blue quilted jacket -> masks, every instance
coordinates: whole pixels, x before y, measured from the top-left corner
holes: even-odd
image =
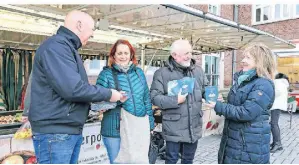
[[[111,88],[115,89],[116,88],[115,84],[112,70],[114,70],[117,75],[116,77],[118,81],[118,89],[126,92],[129,98],[126,102],[122,103],[118,102],[118,106],[114,109],[109,110],[104,113],[102,121],[101,130],[101,135],[108,137],[120,137],[120,108],[123,107],[127,111],[132,114],[136,116],[141,117],[148,115],[150,120],[150,128],[153,129],[154,127],[154,121],[151,101],[150,99],[150,95],[145,76],[141,69],[132,64],[127,72],[127,73],[122,72],[119,67],[114,64],[112,68],[108,67],[105,67],[98,77],[97,81],[97,85],[100,85],[107,88]]]
[[[239,85],[236,83],[231,89],[228,96],[228,103],[217,102],[215,108],[216,114],[225,116],[225,121],[222,138],[218,155],[218,164],[268,164],[270,159],[270,134],[269,111],[274,101],[274,97],[275,93],[274,89],[274,85],[271,80],[259,77],[255,74],[249,77]],[[240,74],[240,73],[235,74],[235,83]]]

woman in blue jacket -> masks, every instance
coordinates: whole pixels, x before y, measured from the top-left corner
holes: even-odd
[[[149,124],[150,130],[154,130],[154,121],[151,101],[150,99],[150,95],[145,76],[142,70],[136,66],[137,62],[135,54],[135,50],[129,42],[125,40],[118,40],[113,46],[110,52],[109,58],[109,62],[108,67],[105,67],[99,76],[97,80],[97,84],[107,88],[111,88],[115,89],[119,91],[124,91],[127,95],[127,99],[124,103],[119,102],[117,107],[104,112],[103,117],[101,128],[101,133],[103,137],[103,141],[107,150],[111,165],[113,163],[119,152],[120,148],[120,122],[121,110],[124,110],[135,116],[140,117],[149,116]],[[145,131],[144,129],[139,131]]]
[[[217,114],[225,116],[225,121],[222,138],[218,155],[218,163],[223,164],[268,164],[270,159],[270,140],[271,128],[269,122],[269,111],[274,101],[274,86],[273,81],[275,74],[275,62],[271,50],[262,44],[252,44],[245,48],[244,53],[244,59],[241,61],[242,65],[242,70],[234,75],[234,84],[230,90],[227,103],[223,103],[219,101],[208,106],[213,107]]]

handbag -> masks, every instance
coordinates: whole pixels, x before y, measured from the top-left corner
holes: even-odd
[[[158,145],[156,144],[155,143],[155,139],[153,135],[151,135],[151,139],[150,143],[148,157],[149,155],[149,163],[151,164],[155,164],[156,161],[159,153]]]

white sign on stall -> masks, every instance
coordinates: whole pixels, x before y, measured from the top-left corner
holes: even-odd
[[[103,143],[102,137],[100,133],[101,128],[101,124],[99,121],[98,123],[86,124],[85,125],[83,131],[83,142],[82,144],[78,162],[80,164],[109,164],[109,160],[106,149]]]
[[[82,144],[78,162],[80,164],[109,164],[109,159],[106,150],[105,146],[104,146],[101,134],[100,135],[101,124],[102,123],[99,122],[95,123],[85,124],[84,128],[83,129],[83,137],[84,139]],[[0,158],[6,155],[15,151],[32,151],[34,152],[33,142],[31,138],[29,139],[15,139],[14,140],[13,135],[4,135],[0,136]]]
[[[10,153],[10,138],[2,138],[1,136],[0,141],[0,149],[1,147],[0,152],[0,158]]]
[[[34,148],[32,139],[31,138],[29,139],[19,139],[11,138],[11,152],[20,151],[27,150],[25,151],[30,151],[34,152]]]
[[[104,66],[105,68],[106,64],[106,60],[96,60],[98,59],[90,60],[88,59],[84,61],[84,65],[86,72],[88,76],[98,76],[103,69]]]

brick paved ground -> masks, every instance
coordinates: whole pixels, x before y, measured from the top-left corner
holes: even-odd
[[[284,111],[281,115],[279,123],[281,131],[282,142],[284,150],[278,152],[273,154],[271,152],[271,156],[270,160],[271,164],[299,164],[299,113],[293,114],[292,127],[290,130],[290,115]],[[199,140],[197,152],[195,157],[194,164],[217,164],[217,157],[219,146],[221,136],[217,135],[212,135],[203,138]],[[155,163],[160,164],[164,164],[164,160],[159,160]],[[179,161],[178,163],[180,163],[180,159]]]

